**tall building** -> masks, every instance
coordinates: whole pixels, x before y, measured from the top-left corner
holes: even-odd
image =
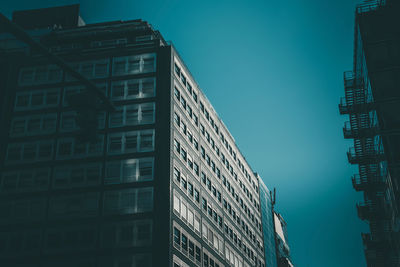
[[[7,34],[2,34],[0,41],[11,60],[8,88],[11,92],[6,102],[11,103],[9,114],[3,125],[7,127],[6,148],[1,156],[0,211],[0,266],[82,266],[89,267],[203,266],[210,267],[233,266],[266,266],[263,233],[258,179],[236,145],[235,141],[190,73],[176,49],[145,21],[139,20],[86,24],[79,15],[79,5],[15,12],[12,19],[54,54],[60,57],[97,86],[114,106],[116,111],[108,111],[81,82],[43,56]],[[91,141],[81,141],[82,129],[90,113],[96,122],[86,128],[97,128]],[[83,101],[90,107],[77,107],[77,103]]]
[[[369,1],[357,7],[355,16],[354,61],[353,70],[344,73],[345,96],[339,105],[340,114],[346,114],[350,117],[343,129],[345,139],[354,139],[354,145],[347,154],[350,163],[358,165],[359,171],[352,179],[353,185],[356,190],[364,193],[364,202],[357,204],[358,216],[369,223],[370,233],[362,233],[366,259],[368,266],[400,266],[400,217],[399,213],[400,203],[400,137],[399,133],[400,117],[400,79],[400,26],[400,6],[399,1]]]
[[[289,244],[288,241],[287,224],[286,222],[280,214],[274,211],[274,219],[276,244],[276,248],[277,260],[278,267],[293,267],[293,265],[291,261]]]
[[[278,266],[277,263],[276,233],[275,229],[274,218],[273,196],[272,195],[268,188],[259,176],[260,201],[262,221],[263,230],[264,246],[265,262],[266,266]]]

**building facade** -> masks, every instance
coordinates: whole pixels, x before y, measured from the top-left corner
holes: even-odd
[[[399,130],[400,114],[399,104],[400,94],[399,88],[400,84],[400,37],[399,18],[400,10],[399,1],[369,1],[357,7],[355,17],[354,58],[353,70],[344,73],[345,96],[339,105],[340,113],[348,115],[350,120],[343,127],[344,137],[354,140],[354,145],[347,154],[350,163],[358,165],[359,172],[352,177],[353,186],[356,190],[364,193],[364,203],[357,204],[358,216],[369,224],[370,233],[362,233],[366,259],[368,266],[400,266],[400,218],[399,214],[400,202],[400,152],[399,148],[400,140]]]
[[[262,220],[263,229],[264,247],[265,260],[266,266],[277,266],[276,239],[276,235],[274,219],[274,208],[273,197],[270,191],[261,178],[259,176],[260,192],[260,200]]]
[[[7,47],[8,56],[15,59],[9,67],[11,82],[6,87],[13,92],[6,100],[10,107],[3,123],[8,130],[1,159],[0,208],[0,264],[6,266],[97,266],[101,267],[192,266],[218,267],[225,266],[274,266],[265,261],[265,235],[270,235],[271,225],[263,226],[259,179],[254,173],[236,145],[235,141],[188,70],[175,48],[146,22],[139,20],[85,24],[79,15],[79,5],[62,8],[15,12],[12,19],[48,48],[93,82],[114,105],[116,111],[108,111],[100,104],[93,108],[96,115],[95,138],[89,142],[80,141],[79,112],[73,103],[76,96],[88,89],[65,71],[22,44]],[[1,38],[2,43],[19,42],[4,33]]]

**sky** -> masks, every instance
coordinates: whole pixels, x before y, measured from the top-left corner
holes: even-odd
[[[347,116],[339,116],[338,105],[340,97],[344,95],[343,82],[343,71],[352,70],[354,19],[355,5],[361,1],[351,0],[319,1],[315,0],[265,0],[261,1],[211,0],[145,0],[74,0],[15,0],[2,3],[0,11],[8,17],[16,10],[80,3],[82,17],[88,23],[118,20],[145,19],[167,39],[172,41],[198,83],[234,137],[238,146],[254,170],[260,174],[271,191],[275,187],[277,191],[276,210],[280,212],[288,224],[288,234],[293,264],[300,267],[366,266],[360,232],[367,231],[367,225],[358,218],[355,205],[363,197],[353,189],[350,176],[357,170],[347,163],[346,152],[352,141],[343,140],[342,127]]]

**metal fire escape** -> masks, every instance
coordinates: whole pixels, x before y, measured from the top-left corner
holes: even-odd
[[[382,146],[377,142],[381,133],[377,122],[371,117],[376,106],[368,89],[363,78],[351,71],[344,73],[344,77],[345,97],[341,99],[339,106],[340,113],[349,115],[349,121],[346,122],[343,128],[343,134],[346,139],[354,139],[354,146],[347,153],[348,161],[352,164],[357,164],[360,172],[352,177],[352,183],[355,190],[364,192],[364,203],[360,203],[356,205],[359,217],[369,222],[371,234],[362,234],[366,256],[374,259],[378,266],[385,261],[385,252],[391,242],[390,230],[391,209],[387,206],[387,202],[385,198],[387,170],[384,164],[385,158]]]

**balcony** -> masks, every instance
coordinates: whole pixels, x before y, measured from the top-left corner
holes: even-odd
[[[345,139],[350,139],[366,137],[370,137],[375,136],[378,132],[378,128],[374,126],[375,127],[356,129],[352,129],[351,125],[349,121],[346,121],[343,128],[343,134]]]
[[[350,96],[347,97],[352,99],[349,102],[346,97],[342,97],[341,96],[339,106],[338,104],[340,114],[342,115],[346,114],[350,114],[366,112],[375,108],[374,102],[366,100],[365,101],[365,97],[362,97],[358,99],[353,99],[353,95]],[[354,102],[358,102],[359,103],[354,103]]]
[[[347,71],[345,72],[344,73],[344,86],[346,89],[349,88],[353,88],[355,84],[355,76],[353,71]]]
[[[365,164],[376,163],[384,160],[384,155],[383,151],[378,151],[375,149],[369,149],[366,151],[361,150],[356,152],[356,151],[353,146],[347,153],[347,155],[349,163],[354,164]]]
[[[372,1],[366,2],[362,4],[357,5],[357,14],[362,14],[375,11],[382,7],[386,5],[386,0],[375,0],[377,1]]]
[[[383,177],[375,174],[367,177],[362,177],[361,178],[359,174],[357,174],[352,177],[352,182],[353,186],[356,191],[381,191],[385,189],[386,185],[386,183]]]
[[[363,220],[385,220],[391,217],[389,213],[386,209],[383,200],[379,199],[375,199],[377,200],[371,201],[371,200],[364,203],[360,203],[356,205],[359,218]]]

